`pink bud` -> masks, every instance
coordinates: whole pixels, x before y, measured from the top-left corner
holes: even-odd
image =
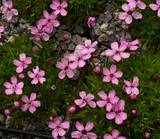
[[[5,110],[4,108],[4,114],[7,116],[11,114],[11,113],[10,109],[6,108]]]
[[[90,17],[92,16],[88,17],[87,22],[88,27],[91,28],[95,26],[96,24],[96,18],[94,17]]]
[[[101,73],[101,69],[100,66],[96,66],[94,69],[94,72],[98,73],[97,74]]]
[[[133,116],[137,116],[138,114],[136,109],[134,107],[132,110],[131,108],[131,113]]]
[[[136,100],[137,96],[138,95],[133,94],[132,93],[129,97],[131,101]]]
[[[75,106],[71,106],[68,110],[69,113],[72,114],[76,112],[76,107]]]
[[[22,72],[21,74],[18,75],[20,76],[18,76],[20,80],[23,80],[25,76],[24,75]]]
[[[147,131],[145,131],[144,134],[144,138],[148,139],[151,138],[151,133]]]
[[[66,32],[65,32],[63,36],[64,41],[69,41],[67,40],[71,39],[71,34],[70,34]]]
[[[14,101],[14,105],[16,108],[20,108],[21,105],[19,101]]]

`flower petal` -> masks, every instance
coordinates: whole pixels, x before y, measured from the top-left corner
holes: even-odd
[[[82,123],[78,122],[76,122],[76,127],[79,131],[83,131],[84,129],[84,127]]]
[[[113,137],[109,134],[105,134],[104,137],[104,139],[113,139]]]
[[[32,114],[33,113],[36,111],[36,107],[34,106],[29,106],[29,110]]]
[[[107,98],[107,97],[106,93],[102,90],[98,92],[98,95],[101,99],[106,100]]]
[[[99,107],[101,108],[105,106],[106,105],[106,101],[102,100],[100,100],[96,102]]]
[[[66,121],[60,124],[61,129],[62,128],[67,129],[71,126],[70,125],[69,121]]]
[[[94,126],[95,125],[91,122],[88,122],[85,127],[85,129],[87,132],[91,131]]]
[[[59,128],[58,131],[59,136],[61,136],[61,137],[65,135],[66,133],[66,132],[63,128]]]
[[[118,85],[119,84],[119,80],[116,78],[114,77],[111,79],[112,83],[113,84]]]
[[[106,118],[110,120],[114,119],[116,115],[115,112],[110,112],[106,114]]]
[[[6,89],[5,92],[7,95],[10,95],[14,93],[14,89]]]
[[[77,139],[81,138],[82,134],[82,132],[78,131],[73,131],[71,134],[72,139],[73,138],[77,138]]]
[[[120,132],[118,130],[114,129],[112,131],[112,136],[113,138],[117,138],[120,134]]]
[[[92,132],[88,132],[87,135],[88,138],[91,139],[97,139],[97,135],[96,134]]]

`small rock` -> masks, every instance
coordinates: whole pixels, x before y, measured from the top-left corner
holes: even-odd
[[[56,39],[59,41],[63,41],[63,31],[62,30],[58,30],[58,31],[55,35]]]
[[[53,84],[51,87],[51,90],[55,91],[56,89],[56,85]]]
[[[83,43],[83,39],[84,40],[81,36],[77,35],[73,35],[72,38],[72,42],[73,42],[77,45]]]
[[[107,22],[108,23],[112,18],[111,12],[110,14],[107,10],[104,14],[106,15],[105,22]]]
[[[109,31],[105,32],[109,35],[111,35],[115,33],[112,31]]]
[[[33,124],[29,124],[27,125],[22,129],[25,130],[34,131],[36,128]]]
[[[15,41],[15,37],[13,36],[11,36],[9,37],[7,42],[9,43],[13,43]]]
[[[13,123],[13,120],[11,116],[7,116],[6,121],[5,119],[5,123],[6,127],[10,127]]]
[[[19,139],[19,137],[11,137],[11,139]]]
[[[84,32],[84,31],[79,25],[75,25],[73,28],[73,33],[82,35]]]
[[[39,137],[33,137],[33,139],[42,139]]]
[[[2,131],[0,131],[0,138],[4,137],[4,135]]]
[[[0,115],[0,123],[4,123],[5,120],[5,116],[1,114]]]
[[[100,30],[105,33],[106,31],[107,33],[108,27],[108,23],[105,23],[100,26]]]
[[[66,43],[62,42],[60,42],[60,48],[63,50],[67,50],[68,47],[67,47]]]
[[[68,47],[68,50],[73,51],[75,50],[76,45],[72,43],[70,43]]]
[[[102,32],[101,33],[100,26],[101,25],[97,25],[94,27],[94,31],[95,35],[99,36]]]
[[[108,35],[104,33],[102,34],[98,37],[98,41],[101,42],[107,41],[108,39]]]

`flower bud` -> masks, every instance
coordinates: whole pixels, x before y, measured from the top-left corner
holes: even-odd
[[[132,116],[136,117],[138,114],[136,109],[134,108],[132,108],[131,111]]]
[[[152,74],[151,79],[152,81],[156,81],[160,78],[159,77],[155,72],[154,74]]]
[[[71,114],[75,113],[76,111],[76,107],[75,106],[71,106],[68,110],[68,113]]]
[[[144,138],[147,139],[151,138],[151,133],[147,131],[145,131],[144,134]]]
[[[19,101],[14,101],[14,105],[16,108],[20,108],[21,105]]]
[[[96,18],[94,17],[90,17],[92,16],[88,17],[87,22],[88,27],[91,28],[95,26],[96,24]]]
[[[100,66],[96,66],[94,69],[94,72],[98,73],[97,74],[101,73],[101,69]]]
[[[22,72],[21,74],[19,74],[18,78],[21,80],[23,80],[25,76],[24,75]]]
[[[4,108],[4,114],[7,116],[11,114],[11,113],[10,109],[6,108],[5,110]]]

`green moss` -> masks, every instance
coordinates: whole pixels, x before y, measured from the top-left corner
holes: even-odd
[[[28,20],[33,24],[35,24],[36,21],[42,17],[43,11],[44,10],[48,10],[49,8],[49,4],[53,1],[51,0],[13,0],[15,6],[18,10],[19,11],[20,17],[22,17]]]

